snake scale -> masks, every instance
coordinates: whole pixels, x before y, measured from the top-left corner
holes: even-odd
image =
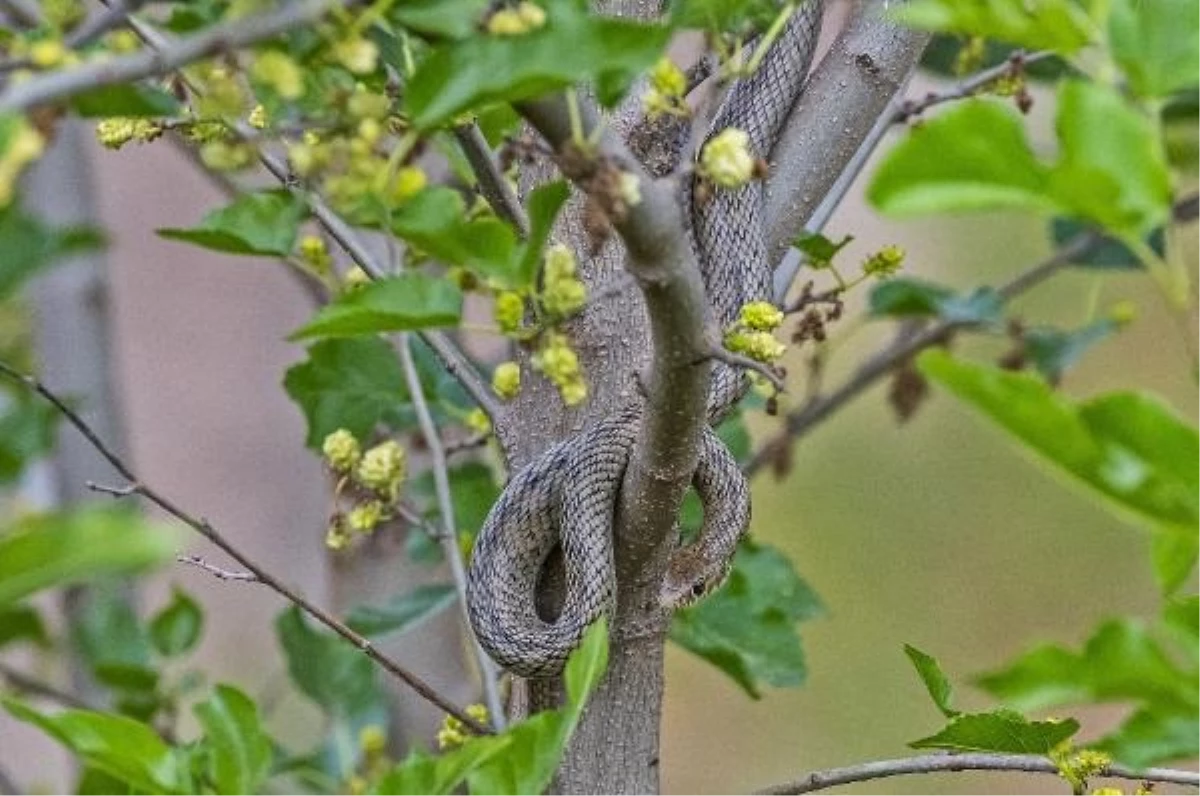
[[[629,405],[555,445],[514,475],[487,517],[476,541],[467,575],[467,609],[478,640],[491,657],[504,668],[527,678],[557,674],[591,622],[612,607],[615,591],[613,527],[618,491],[639,431],[640,406]],[[750,514],[749,488],[736,462],[712,429],[745,393],[749,382],[742,370],[715,362],[710,379],[708,421],[702,435],[693,484],[702,501],[705,522],[696,541],[674,552],[659,594],[662,607],[670,610],[697,599],[723,578],[739,538],[748,526]],[[768,261],[763,222],[763,189],[759,181],[736,190],[717,190],[705,201],[697,201],[689,178],[681,199],[691,210],[691,232],[714,322],[723,330],[735,321],[743,304],[770,299],[772,267]],[[709,137],[730,126],[746,131],[755,154],[768,156],[786,118],[800,96],[816,44],[822,13],[822,0],[802,0],[754,73],[732,83],[708,130]],[[551,623],[540,618],[534,601],[539,574],[549,554],[561,544],[565,570],[565,601],[560,615]]]

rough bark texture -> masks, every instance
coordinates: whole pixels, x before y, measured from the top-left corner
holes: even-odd
[[[657,589],[673,544],[677,511],[695,465],[697,440],[704,416],[708,382],[708,364],[696,364],[707,312],[695,259],[682,232],[683,211],[673,190],[674,204],[668,212],[650,195],[646,201],[657,214],[640,206],[629,221],[587,258],[593,243],[585,228],[582,203],[577,196],[564,213],[554,234],[581,255],[581,270],[592,291],[616,284],[625,272],[636,276],[625,291],[605,290],[567,329],[583,361],[592,395],[581,409],[564,409],[555,389],[543,380],[532,378],[496,426],[511,467],[522,467],[553,443],[636,396],[638,373],[647,374],[647,411],[640,444],[625,476],[616,530],[617,605],[612,626],[609,670],[584,714],[552,788],[563,793],[651,793],[659,791],[659,729],[663,687],[663,649],[669,618],[656,608]],[[882,110],[876,102],[871,111],[840,121],[820,120],[828,132],[808,134],[812,147],[801,157],[819,160],[820,171],[833,176],[815,189],[823,195]],[[559,705],[563,690],[557,678],[518,683],[516,703],[520,712],[533,712]],[[553,144],[564,139],[563,114],[554,114],[549,100],[522,108],[524,115]],[[607,121],[607,139],[628,155],[619,142],[638,115],[632,103]],[[603,11],[650,19],[661,10],[653,0],[600,5]],[[544,605],[552,616],[557,582],[550,576],[543,584]],[[822,148],[841,135],[855,144],[826,153]],[[865,61],[850,55],[838,71],[851,70]],[[906,75],[915,57],[909,52],[899,68]],[[894,55],[870,52],[866,56],[880,62]],[[669,182],[654,185],[658,193],[671,190]],[[886,96],[889,100],[901,80],[893,80]]]

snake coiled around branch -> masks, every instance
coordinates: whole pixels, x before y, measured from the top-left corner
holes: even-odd
[[[639,431],[640,406],[630,404],[549,449],[513,476],[488,516],[476,540],[468,572],[466,607],[480,644],[499,665],[525,678],[557,674],[591,622],[611,608],[616,588],[613,531],[618,491]],[[660,604],[669,610],[695,600],[722,579],[750,516],[749,488],[736,462],[712,429],[745,394],[749,382],[741,369],[715,362],[710,379],[707,425],[703,431],[693,483],[704,508],[704,523],[697,540],[673,553],[660,593]],[[681,199],[691,208],[691,232],[715,326],[728,329],[746,303],[771,300],[771,275],[763,224],[763,188],[758,181],[736,190],[718,190],[704,201],[697,201],[689,179]],[[790,111],[799,98],[816,45],[822,13],[821,0],[802,0],[753,74],[733,82],[708,131],[710,136],[732,126],[746,131],[755,154],[767,158]],[[565,599],[560,615],[550,623],[539,617],[535,598],[540,571],[554,548],[561,545],[565,571]]]

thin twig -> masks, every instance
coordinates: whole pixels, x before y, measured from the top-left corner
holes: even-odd
[[[412,353],[408,334],[398,335],[396,346],[421,432],[430,453],[437,501],[442,522],[441,542],[445,556],[449,564],[463,619],[470,630],[470,621],[467,612],[466,577],[462,554],[459,544],[445,452],[425,396],[423,387]],[[494,725],[502,730],[505,714],[498,687],[499,671],[479,644],[473,632],[469,632],[472,647],[480,672],[485,700]]]
[[[444,448],[446,455],[449,456],[459,453],[477,449],[485,446],[491,437],[491,434],[477,434],[463,439],[445,443]]]
[[[218,53],[247,46],[313,22],[323,16],[336,4],[330,0],[295,0],[268,11],[210,27],[201,32],[178,40],[161,50],[139,52],[125,56],[105,58],[37,76],[9,86],[0,95],[0,112],[17,112],[39,105],[59,101],[79,93],[97,88],[166,74],[193,62]]]
[[[759,449],[743,469],[750,476],[778,457],[792,443],[898,366],[926,348],[943,342],[956,332],[973,325],[969,322],[941,320],[914,334],[905,334],[866,361],[837,389],[823,396],[817,396],[785,417],[783,429]],[[1107,239],[1097,231],[1085,231],[1073,237],[1045,260],[1022,273],[996,291],[1002,302],[1007,302],[1026,292],[1085,255]],[[1197,196],[1189,196],[1177,202],[1172,209],[1173,221],[1184,222],[1197,218]]]
[[[6,664],[0,663],[0,678],[7,682],[10,686],[18,691],[46,699],[67,708],[83,710],[95,710],[96,706],[92,705],[85,700],[37,678],[12,668]]]
[[[719,345],[713,344],[707,352],[707,358],[721,362],[727,365],[752,371],[765,379],[779,392],[786,392],[786,383],[777,370],[770,365],[732,351]]]
[[[897,108],[891,115],[891,123],[903,123],[937,105],[974,96],[982,89],[1000,79],[1018,74],[1026,67],[1051,57],[1055,54],[1049,51],[1038,51],[1030,53],[1015,51],[1001,63],[979,72],[964,80],[952,88],[939,92],[930,92],[920,99],[907,99],[899,103]]]
[[[454,127],[454,135],[461,147],[477,179],[480,191],[495,213],[513,225],[524,239],[529,233],[529,221],[514,191],[500,170],[493,153],[476,122]]]
[[[375,648],[371,641],[350,628],[344,623],[288,586],[231,543],[206,520],[189,514],[166,497],[149,487],[135,475],[129,466],[106,445],[82,418],[67,406],[65,402],[38,380],[21,373],[0,360],[0,373],[34,391],[50,402],[129,483],[126,487],[91,486],[117,498],[136,495],[145,498],[199,533],[256,577],[258,581],[355,646],[384,669],[405,683],[425,699],[461,721],[475,732],[486,733],[491,731],[474,720],[418,677]]]
[[[799,779],[761,789],[756,794],[784,795],[809,793],[837,786],[896,776],[961,771],[1007,771],[1059,775],[1059,768],[1046,757],[1031,755],[970,753],[966,754],[922,755],[909,758],[868,762],[850,766],[813,772]],[[1095,776],[1139,781],[1176,784],[1200,788],[1200,775],[1194,772],[1160,768],[1136,769],[1114,764],[1106,767]]]
[[[205,571],[221,580],[230,581],[249,582],[254,583],[258,582],[257,576],[250,572],[240,572],[224,569],[209,563],[200,556],[190,555],[177,555],[176,562],[183,564],[193,566]]]

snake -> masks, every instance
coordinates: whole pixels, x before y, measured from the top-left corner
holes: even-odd
[[[638,436],[642,408],[634,401],[546,450],[511,477],[477,534],[467,570],[467,614],[480,645],[497,664],[518,676],[536,678],[558,674],[592,622],[613,609],[616,587],[613,532],[619,489]],[[710,374],[706,424],[702,430],[692,483],[702,503],[703,524],[695,540],[672,551],[658,594],[659,607],[670,612],[702,599],[726,578],[733,554],[750,521],[750,492],[738,463],[713,430],[745,394],[750,381],[742,368],[715,361]],[[771,300],[772,275],[764,229],[764,198],[761,180],[739,188],[700,192],[693,173],[680,192],[713,323],[723,330],[735,322],[744,304]],[[800,0],[753,74],[732,81],[707,130],[705,140],[732,126],[745,131],[755,155],[766,158],[801,93],[816,46],[823,9],[823,0]],[[561,547],[566,591],[560,613],[551,621],[539,616],[536,596],[540,572],[556,547]]]

